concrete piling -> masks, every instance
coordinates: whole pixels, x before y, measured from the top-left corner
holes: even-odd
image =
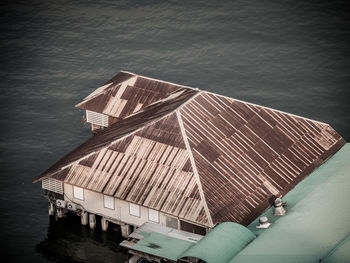
[[[82,211],[80,217],[81,215],[81,225],[86,226],[84,225],[88,225],[89,220],[88,219],[88,212],[86,211]]]
[[[90,212],[89,217],[89,223],[90,229],[94,229],[96,226],[96,218],[95,214],[91,214]]]
[[[62,218],[63,216],[63,208],[57,208],[57,216],[58,218]]]
[[[55,207],[53,203],[51,201],[49,204],[49,214],[50,216],[54,216],[55,214]]]
[[[106,218],[102,217],[101,222],[101,227],[103,231],[107,231],[108,227],[108,222]]]

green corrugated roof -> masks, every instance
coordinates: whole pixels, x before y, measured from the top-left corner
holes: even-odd
[[[227,263],[231,259],[252,240],[256,237],[254,234],[246,228],[241,225],[234,223],[229,222],[225,222],[218,225],[212,230],[203,238],[199,242],[192,246],[180,256],[182,257],[195,257],[203,260],[209,263]]]
[[[132,248],[132,249],[143,252],[160,257],[176,261],[180,257],[182,253],[194,244],[194,243],[179,239],[170,237],[162,234],[156,233],[146,233],[142,232],[144,233],[140,233],[145,237],[138,241]]]
[[[350,261],[350,236],[349,234],[345,241],[343,242],[336,247],[335,247],[333,251],[331,251],[326,258],[321,262],[328,263],[348,262]]]
[[[186,257],[195,257],[203,260],[209,263],[226,263],[233,257],[256,236],[248,229],[236,223],[227,222],[226,223],[222,223],[217,226],[198,242],[194,243],[157,233],[141,233],[144,237],[135,244],[131,249],[164,258],[176,261],[181,258]]]
[[[245,248],[230,262],[235,263],[258,262],[267,262],[271,263],[276,262],[290,263],[299,262],[319,262],[323,260],[330,262],[350,262],[350,252],[349,248],[350,244],[348,240],[350,232],[350,213],[349,209],[350,197],[350,144],[348,143],[341,149],[330,159],[299,184],[285,196],[287,214],[282,217],[273,217],[271,208],[261,216],[266,215],[273,224],[269,229],[261,229],[257,230],[255,227],[258,223],[258,218],[247,227],[259,236]]]

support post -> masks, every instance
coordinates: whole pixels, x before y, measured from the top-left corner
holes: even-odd
[[[53,203],[51,202],[49,202],[49,214],[50,216],[54,216],[55,214],[55,207]]]
[[[82,211],[81,214],[81,225],[85,226],[88,225],[89,220],[88,219],[88,212],[86,211]]]
[[[58,218],[62,218],[63,216],[63,208],[57,208],[57,216]]]
[[[95,214],[90,213],[89,216],[89,223],[90,229],[94,229],[96,226],[96,218]]]
[[[122,236],[123,238],[127,238],[130,234],[130,225],[126,224],[122,224],[124,225],[121,225],[121,230]]]
[[[101,227],[103,231],[107,231],[108,227],[108,222],[106,218],[102,217],[101,222]]]

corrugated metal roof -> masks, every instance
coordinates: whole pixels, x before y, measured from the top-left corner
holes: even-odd
[[[275,110],[209,93],[203,92],[180,109],[181,116],[193,156],[208,207],[214,224],[226,221],[232,221],[247,225],[270,205],[275,196],[283,195],[328,158],[344,144],[344,140],[329,125],[307,119]]]
[[[83,101],[76,105],[76,107],[104,114],[121,119],[126,117],[133,113],[134,113],[158,100],[165,98],[174,92],[186,88],[191,89],[191,88],[171,83],[140,76],[132,73],[121,71],[114,77],[104,85],[96,90],[83,100]]]
[[[93,137],[57,163],[42,175],[39,180],[47,176],[94,191],[99,192],[161,211],[194,222],[207,225],[208,221],[203,212],[203,203],[200,197],[198,187],[193,177],[193,172],[177,120],[176,113],[171,113],[174,109],[197,93],[197,91],[188,89],[182,89],[161,102],[150,106],[136,115],[123,120]]]
[[[247,225],[271,204],[275,197],[286,193],[346,143],[329,125],[253,104],[202,91],[185,88],[179,89],[120,121],[96,135],[66,156],[41,175],[36,181],[49,177],[110,195],[168,213],[190,221],[210,226],[226,221],[231,221]],[[158,90],[157,82],[141,79],[149,90]],[[118,78],[130,80],[134,76],[126,75]]]
[[[200,259],[208,263],[227,263],[233,258],[248,244],[256,238],[255,234],[245,227],[241,225],[234,223],[229,222],[225,222],[218,225],[214,228],[211,231],[195,244],[190,247],[179,256],[178,255],[178,259],[186,257],[191,257]]]
[[[247,227],[255,233],[258,237],[239,253],[230,263],[235,263],[258,262],[264,263],[279,262],[289,263],[302,262],[349,262],[350,256],[350,245],[349,241],[350,233],[350,209],[349,205],[350,199],[349,191],[350,187],[350,179],[349,175],[350,165],[350,144],[348,143],[318,169],[300,183],[286,195],[283,199],[287,202],[285,208],[287,212],[285,216],[274,216],[274,208],[272,207],[260,216],[269,217],[269,221],[273,225],[268,229],[257,229],[256,226],[260,224],[258,218]]]

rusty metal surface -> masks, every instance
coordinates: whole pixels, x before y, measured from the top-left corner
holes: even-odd
[[[180,111],[208,206],[214,223],[232,221],[247,225],[270,205],[275,196],[283,195],[328,158],[344,144],[344,140],[329,125],[256,105],[208,93],[203,92],[189,103],[182,107]]]
[[[154,102],[166,97],[170,94],[178,90],[185,88],[184,86],[174,84],[141,76],[131,73],[121,71],[103,86],[97,89],[80,103],[76,105],[76,107],[108,115],[112,117],[120,118],[124,118]]]
[[[125,75],[119,78],[125,81],[134,81],[134,86],[142,86],[151,94],[154,90],[161,94],[161,98],[128,117],[119,121],[96,135],[63,158],[41,175],[36,181],[49,177],[155,209],[195,223],[211,226],[211,220],[215,224],[226,221],[232,221],[247,225],[270,206],[275,197],[286,193],[343,146],[345,142],[339,134],[326,124],[279,111],[221,96],[180,86],[168,95],[168,83],[138,77],[133,80],[134,76]],[[129,85],[119,84],[120,88],[124,85],[123,99],[132,100],[132,91],[128,90]],[[143,103],[144,96],[136,97],[138,101]],[[110,89],[105,94],[119,93]],[[97,98],[103,95],[97,93],[91,97]]]
[[[197,185],[193,177],[193,172],[177,120],[176,114],[171,112],[194,95],[197,91],[185,89],[173,95],[172,99],[164,101],[160,104],[150,106],[136,115],[120,121],[110,128],[96,135],[62,159],[42,175],[38,180],[48,176],[66,183],[79,186],[94,191],[99,192],[161,211],[197,223],[206,225],[208,222],[206,217],[203,213],[203,204],[200,198]]]

